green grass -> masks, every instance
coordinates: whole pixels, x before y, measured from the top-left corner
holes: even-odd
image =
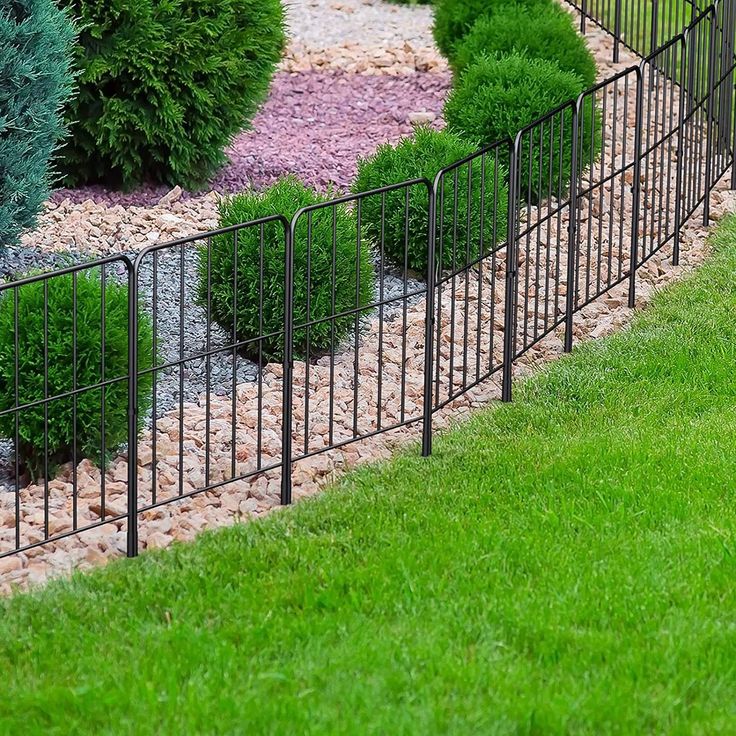
[[[380,468],[361,471],[320,497],[258,523],[203,536],[194,544],[144,556],[3,603],[0,622],[0,732],[10,734],[700,734],[733,733],[736,716],[736,318],[736,219],[730,219],[714,240],[715,255],[693,278],[666,293],[624,333],[582,348],[519,387],[516,403],[479,414],[469,424],[440,438],[429,461],[410,453]]]

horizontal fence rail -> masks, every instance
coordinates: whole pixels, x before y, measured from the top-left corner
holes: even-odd
[[[0,357],[0,436],[10,475],[0,482],[0,557],[112,524],[111,544],[131,557],[139,553],[138,525],[172,503],[211,498],[225,488],[260,494],[272,505],[291,503],[296,463],[408,425],[419,425],[424,456],[432,452],[433,416],[489,378],[500,382],[502,400],[512,399],[512,368],[518,359],[551,334],[559,335],[561,352],[574,347],[575,314],[623,283],[634,306],[638,274],[666,246],[678,265],[682,227],[698,213],[707,224],[713,187],[731,169],[730,187],[736,188],[734,77],[736,1],[700,5],[692,0],[575,0],[582,28],[592,22],[613,36],[614,62],[624,47],[640,59],[518,132],[514,140],[499,141],[438,172],[434,180],[417,179],[304,207],[288,218],[277,215],[146,248],[133,258],[121,255],[0,284],[0,326],[8,346]],[[23,338],[31,332],[36,349],[29,349]]]

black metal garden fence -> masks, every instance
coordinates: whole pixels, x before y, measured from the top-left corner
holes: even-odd
[[[682,226],[700,211],[707,224],[712,189],[731,167],[731,188],[736,188],[734,105],[734,38],[736,3],[725,0],[700,8],[688,0],[578,0],[582,31],[592,21],[614,37],[614,61],[624,46],[642,59],[520,131],[514,140],[498,142],[439,172],[434,181],[416,180],[303,208],[290,220],[277,216],[146,248],[134,258],[120,255],[0,285],[0,297],[11,305],[16,341],[3,373],[13,395],[0,412],[0,427],[15,452],[13,486],[8,489],[0,537],[0,555],[12,554],[113,522],[126,534],[128,555],[138,554],[138,519],[162,505],[263,476],[278,477],[282,505],[292,501],[292,470],[296,462],[409,424],[422,423],[422,454],[431,454],[433,414],[499,372],[504,400],[511,400],[513,363],[552,332],[561,332],[565,352],[573,348],[575,314],[619,284],[627,284],[629,303],[634,306],[638,271],[656,253],[672,242],[672,264],[678,264]],[[35,375],[30,373],[18,338],[24,324],[34,324],[42,348]],[[35,461],[36,483],[28,485],[18,451],[39,430],[46,446]],[[66,477],[54,479],[56,424],[72,427]],[[90,338],[99,342],[99,365],[81,365],[79,343]],[[125,406],[125,436],[111,437],[108,425],[122,399]],[[93,284],[100,301],[94,314],[82,311],[77,298]],[[223,251],[233,274],[224,294],[212,292],[212,279],[222,280]],[[411,271],[409,255],[419,242],[425,256],[421,274]],[[239,328],[244,288],[251,307],[249,332]],[[64,350],[52,346],[48,334],[62,325],[68,335]],[[64,288],[70,296],[63,316],[51,312]],[[115,353],[121,321],[126,332],[124,355]],[[124,315],[109,296],[115,291],[126,293]],[[248,242],[249,260],[239,268],[240,246]]]

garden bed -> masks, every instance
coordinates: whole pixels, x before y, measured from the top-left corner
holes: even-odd
[[[353,74],[332,70],[281,75],[251,132],[241,134],[231,147],[231,162],[212,183],[215,192],[237,191],[245,186],[263,187],[288,170],[318,188],[345,188],[354,174],[357,157],[410,131],[413,119],[435,120],[448,87],[447,72],[413,72],[405,76]],[[210,452],[211,479],[227,480],[235,461],[237,474],[280,463],[282,365],[270,363],[261,371],[241,356],[236,361],[237,398],[233,417],[233,367],[230,354],[221,354],[209,367],[210,396],[203,396],[208,381],[203,360],[187,362],[181,413],[178,368],[163,375],[157,387],[157,421],[139,440],[139,506],[152,504],[154,479],[158,502],[202,486],[206,446]],[[308,367],[299,361],[295,367],[295,447],[311,451],[325,446],[325,389],[335,386],[337,411],[330,417],[338,441],[376,430],[376,416],[383,415],[387,425],[422,415],[425,303],[415,297],[390,313],[365,317],[357,353],[346,348],[331,366],[328,358]],[[143,188],[125,196],[90,187],[57,193],[38,230],[24,237],[25,248],[0,263],[4,271],[16,270],[12,259],[22,259],[24,267],[58,265],[60,252],[73,261],[101,253],[122,252],[134,255],[147,245],[215,228],[217,195]],[[465,385],[468,353],[487,366],[499,363],[501,346],[490,330],[468,331],[483,310],[502,310],[504,292],[492,286],[504,264],[501,252],[485,268],[452,278],[440,291],[439,374],[450,392]],[[167,546],[174,540],[191,539],[198,531],[264,513],[279,504],[279,474],[272,472],[141,514],[140,539],[146,548]],[[1,560],[5,585],[33,583],[80,565],[99,564],[125,551],[124,522],[116,520],[117,531],[100,528]],[[386,457],[396,445],[418,437],[417,424],[297,462],[294,473],[294,498],[311,494],[348,466]],[[624,179],[601,188],[601,198],[582,206],[584,235],[594,255],[582,254],[580,266],[605,277],[614,270],[627,268],[628,254],[596,260],[596,251],[609,255],[612,244],[604,220],[614,202],[624,215],[622,238],[631,232]],[[181,323],[178,284],[193,281],[194,251],[184,253],[185,272],[181,272],[177,253],[160,258],[159,282],[164,290],[158,322],[164,357],[178,359]],[[539,225],[539,239],[524,252],[522,273],[547,272],[547,290],[562,294],[567,285],[564,235],[569,214],[563,210],[556,215],[555,226]],[[637,278],[639,303],[646,303],[654,289],[701,261],[705,231],[692,220],[683,237],[681,267],[673,268],[667,251],[653,256]],[[576,338],[598,337],[628,322],[624,285],[583,309],[576,319]],[[613,99],[622,92],[611,88],[604,123],[607,138],[619,146],[608,151],[609,161],[633,156],[633,123],[620,143],[613,132],[622,130],[631,110]],[[79,523],[99,521],[100,473],[86,462],[79,468]],[[498,382],[491,380],[450,403],[435,418],[441,427],[498,396]],[[32,485],[21,490],[22,536],[31,541],[42,533],[44,485]],[[127,460],[123,454],[113,461],[106,475],[107,513],[119,517],[126,511]],[[51,525],[57,534],[71,528],[70,474],[50,482]],[[595,29],[588,36],[603,78],[632,64],[635,59],[624,54],[619,65],[610,64],[612,40]],[[646,178],[644,199],[650,230],[661,220],[656,193],[672,183],[673,171],[658,171]],[[517,375],[562,353],[558,330],[528,351],[515,367]],[[206,328],[202,312],[186,307],[187,351],[202,348]],[[13,547],[15,493],[0,496],[5,531],[0,534],[0,552]],[[418,281],[407,282],[377,264],[388,294],[422,288]],[[524,227],[543,222],[556,203],[548,202],[525,210]],[[536,333],[538,315],[526,312],[518,318],[522,340]],[[151,286],[144,269],[140,286],[143,306],[150,302]],[[217,424],[204,441],[205,402]],[[715,192],[713,215],[722,213],[730,203]],[[151,436],[156,432],[157,468],[152,467]],[[308,426],[302,409],[310,396],[311,421]],[[533,296],[522,275],[521,298]],[[260,422],[263,438],[254,439],[254,421]],[[357,390],[354,381],[356,362],[360,379]],[[186,455],[179,468],[180,448]],[[401,12],[426,12],[404,7]],[[468,293],[481,295],[469,302]]]

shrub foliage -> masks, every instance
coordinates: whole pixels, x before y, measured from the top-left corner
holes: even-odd
[[[453,57],[455,47],[465,36],[479,18],[492,16],[501,9],[509,8],[509,12],[517,12],[525,8],[541,8],[548,7],[553,0],[502,0],[436,0],[434,15],[433,32],[436,44],[443,55],[449,59]]]
[[[0,5],[0,248],[16,244],[21,232],[35,224],[36,217],[48,195],[51,181],[50,162],[54,150],[64,134],[61,107],[71,93],[73,78],[70,68],[74,29],[69,17],[57,8],[52,0],[14,0]]]
[[[198,304],[209,311],[209,316],[231,337],[235,326],[235,337],[240,342],[248,341],[241,351],[255,360],[278,361],[283,360],[285,246],[284,229],[280,223],[273,222],[261,226],[248,227],[214,237],[211,246],[200,250],[198,266]],[[364,237],[359,240],[354,213],[343,206],[329,206],[300,217],[294,236],[294,354],[303,357],[334,348],[355,324],[355,314],[342,314],[369,303],[374,293],[371,253]],[[223,228],[274,215],[293,216],[299,209],[328,201],[293,178],[285,178],[262,193],[245,193],[222,200],[220,207],[220,224]],[[303,326],[312,321],[320,321],[307,329]]]
[[[493,246],[495,239],[505,239],[508,198],[506,170],[495,166],[495,158],[489,155],[484,165],[479,156],[443,177],[442,211],[437,213],[437,251],[444,269],[459,268],[468,260],[474,259]],[[408,190],[403,188],[380,195],[371,195],[363,200],[361,208],[362,223],[366,233],[383,253],[387,261],[401,268],[406,264],[409,269],[425,275],[428,263],[428,228],[429,222],[428,193],[425,186],[415,185]],[[460,161],[474,153],[476,147],[452,133],[421,127],[395,146],[383,144],[372,157],[360,161],[358,175],[353,187],[355,192],[366,191],[423,177],[432,183],[439,171]]]
[[[102,408],[104,403],[104,444],[107,453],[128,440],[128,381],[124,380],[111,383],[103,389],[81,390],[103,382],[128,377],[128,286],[105,278],[104,296],[100,269],[77,274],[66,274],[8,289],[0,294],[0,412],[15,407],[16,371],[18,378],[18,406],[78,390],[75,403],[69,396],[49,401],[47,415],[42,404],[19,411],[17,452],[19,459],[34,478],[44,473],[46,456],[50,472],[61,463],[88,458],[102,464],[107,459],[102,456],[103,422]],[[139,370],[152,367],[152,330],[149,319],[139,319]],[[139,409],[143,415],[150,406],[151,374],[145,374],[139,381]],[[16,434],[15,413],[0,414],[0,435],[14,442]],[[104,353],[103,348],[103,302],[104,306]],[[44,440],[48,434],[48,457]],[[45,363],[48,367],[47,378],[44,371]]]
[[[451,64],[456,74],[465,69],[482,54],[493,56],[515,52],[523,52],[527,57],[556,62],[560,69],[571,72],[579,76],[585,88],[591,87],[596,81],[596,67],[594,59],[583,38],[577,33],[570,15],[557,4],[532,9],[512,7],[501,9],[491,17],[481,17],[472,27],[468,33],[458,44],[451,59]]]
[[[82,30],[77,56],[80,92],[67,109],[67,116],[73,124],[72,137],[62,151],[66,184],[100,181],[127,188],[145,180],[195,187],[205,181],[225,160],[224,150],[234,135],[248,123],[267,92],[269,82],[284,45],[282,0],[97,0],[61,0],[79,18]]]
[[[451,129],[475,144],[488,144],[508,139],[514,140],[518,132],[562,105],[576,99],[583,88],[582,79],[569,72],[562,72],[555,63],[515,54],[497,58],[481,56],[462,74],[458,83],[448,97],[444,111],[446,121]],[[571,176],[573,127],[571,110],[554,116],[533,134],[526,134],[522,142],[519,164],[519,183],[521,196],[535,202],[545,195],[551,178],[554,193],[561,193],[569,183]],[[598,110],[585,106],[580,122],[580,139],[587,144],[580,147],[580,167],[584,168],[596,158],[600,149],[601,128]]]

